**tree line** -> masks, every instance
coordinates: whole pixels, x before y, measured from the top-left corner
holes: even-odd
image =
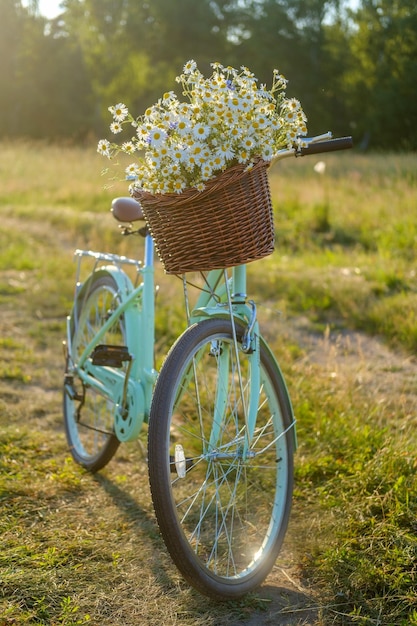
[[[79,140],[105,133],[109,122],[108,106],[122,101],[138,116],[167,90],[176,89],[175,79],[188,59],[194,59],[203,73],[209,72],[212,60],[236,67],[247,66],[264,83],[270,84],[273,68],[279,69],[289,80],[287,95],[299,98],[307,115],[310,135],[331,129],[335,134],[353,134],[357,144],[371,148],[417,150],[417,6],[415,0],[363,0],[353,9],[349,0],[62,0],[60,15],[50,21],[40,14],[37,0],[22,4],[21,0],[0,0],[0,136]]]

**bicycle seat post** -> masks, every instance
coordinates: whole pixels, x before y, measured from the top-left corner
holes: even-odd
[[[142,355],[143,370],[149,381],[154,381],[155,375],[154,366],[154,346],[155,324],[155,295],[154,272],[154,244],[153,239],[149,233],[145,236],[144,266],[141,271],[143,278],[143,297],[142,302],[143,330],[142,343],[141,347]]]

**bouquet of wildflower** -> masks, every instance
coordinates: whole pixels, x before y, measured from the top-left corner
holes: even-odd
[[[258,86],[256,77],[244,66],[239,71],[231,67],[224,67],[219,63],[212,63],[213,73],[209,78],[205,78],[198,69],[192,59],[185,64],[182,74],[175,79],[183,86],[183,94],[189,100],[182,103],[172,91],[166,93],[139,118],[134,118],[123,103],[108,108],[114,118],[110,128],[114,134],[120,133],[126,123],[134,126],[135,134],[130,140],[117,144],[105,139],[99,141],[98,152],[110,158],[119,152],[130,154],[138,153],[138,158],[125,169],[127,177],[134,180],[132,192],[136,188],[155,194],[180,193],[186,189],[195,188],[201,192],[209,180],[228,168],[239,163],[250,169],[258,159],[268,162],[280,148],[291,146],[307,132],[305,115],[298,100],[286,98],[285,91],[287,80],[274,69],[272,86],[269,90],[263,85]]]

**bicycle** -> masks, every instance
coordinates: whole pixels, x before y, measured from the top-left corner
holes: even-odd
[[[155,301],[154,266],[154,244],[146,225],[134,231],[133,224],[144,219],[140,204],[132,198],[117,198],[112,203],[113,216],[123,225],[123,234],[138,233],[145,237],[143,262],[113,254],[79,250],[74,253],[78,260],[75,299],[71,314],[67,317],[66,359],[63,406],[66,436],[74,460],[93,473],[108,464],[120,443],[136,439],[144,422],[148,422],[148,465],[152,499],[159,528],[172,559],[186,580],[200,592],[217,599],[237,598],[256,588],[266,577],[275,563],[287,529],[292,501],[293,455],[297,446],[296,423],[288,391],[280,367],[259,330],[255,302],[246,296],[246,265],[213,270],[203,275],[203,286],[194,307],[190,305],[187,276],[183,275],[187,328],[170,349],[159,373],[154,369]],[[332,139],[328,133],[307,140],[307,146],[281,150],[274,160],[352,147],[351,138]],[[94,262],[93,270],[85,281],[80,282],[80,265],[86,257]],[[131,281],[124,266],[134,267],[137,280]]]

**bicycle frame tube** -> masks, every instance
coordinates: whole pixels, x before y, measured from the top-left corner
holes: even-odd
[[[145,415],[147,420],[149,414],[149,410],[152,398],[153,386],[157,377],[157,373],[154,367],[155,322],[155,295],[154,272],[154,243],[152,237],[148,234],[145,239],[145,263],[142,271],[143,281],[142,314],[141,335],[138,340],[134,344],[136,349],[140,351],[140,358],[137,353],[135,358],[143,364],[141,368],[144,377],[143,384],[145,399]]]
[[[138,423],[132,432],[138,433],[143,420],[148,419],[153,389],[157,374],[154,368],[154,282],[153,239],[148,235],[145,241],[145,264],[139,271],[143,279],[141,284],[135,288],[127,276],[118,266],[112,265],[101,267],[97,272],[107,272],[111,274],[117,283],[120,303],[86,347],[76,365],[77,374],[82,381],[116,403],[120,401],[120,391],[124,384],[125,372],[118,369],[106,366],[93,365],[89,359],[94,348],[100,344],[109,328],[123,315],[126,335],[125,340],[132,362],[128,384],[129,388],[129,394],[133,394],[135,398],[133,404],[138,414],[134,416]]]
[[[207,281],[208,289],[201,292],[194,308],[191,314],[190,323],[198,322],[205,318],[212,316],[219,316],[223,317],[231,315],[227,308],[228,302],[227,297],[228,289],[232,293],[233,307],[233,314],[244,321],[250,321],[252,314],[252,310],[246,305],[246,265],[241,265],[236,267],[232,268],[232,276],[227,278],[227,285],[226,282],[226,274],[224,269],[210,271],[207,277]]]
[[[208,287],[209,287],[208,291],[202,291],[197,301],[194,311],[197,311],[204,308],[216,306],[220,301],[224,301],[226,294],[226,290],[223,278],[224,270],[222,269],[210,271],[207,278]]]

